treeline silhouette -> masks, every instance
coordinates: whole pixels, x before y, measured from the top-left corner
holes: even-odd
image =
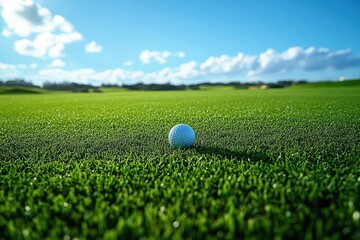
[[[200,86],[234,86],[235,88],[244,89],[251,87],[263,86],[266,85],[268,89],[269,88],[282,88],[291,86],[294,84],[303,84],[308,82],[305,80],[296,81],[290,80],[281,80],[275,83],[266,83],[261,81],[251,82],[252,83],[247,82],[243,83],[234,81],[233,82],[225,83],[218,82],[220,83],[215,83],[205,82],[198,85]]]
[[[22,79],[16,78],[4,82],[0,80],[0,86],[8,86],[42,88],[48,90],[64,91],[79,92],[101,92],[101,88],[123,88],[131,90],[150,91],[178,90],[199,90],[203,86],[232,86],[238,89],[246,89],[254,87],[279,88],[289,87],[294,84],[303,84],[308,82],[305,80],[298,81],[288,80],[282,80],[275,83],[265,83],[261,81],[254,82],[250,83],[243,83],[235,81],[227,83],[223,83],[219,82],[216,83],[206,82],[198,84],[184,85],[174,85],[170,83],[160,84],[143,84],[145,83],[127,84],[120,85],[114,84],[103,84],[99,87],[93,86],[89,84],[82,84],[70,82],[55,83],[51,82],[45,82],[42,87],[33,84]]]
[[[101,92],[100,88],[99,87],[95,87],[91,85],[87,84],[69,83],[66,82],[62,83],[55,83],[45,82],[42,88],[49,90],[67,91],[76,92],[91,92],[89,91],[97,92]]]
[[[252,83],[243,83],[234,81],[229,83],[215,82],[217,83],[206,82],[197,84],[185,85],[173,85],[169,83],[161,84],[151,84],[137,83],[132,85],[102,84],[101,87],[121,88],[125,88],[131,90],[153,90],[151,91],[158,90],[188,90],[186,89],[195,90],[200,90],[200,86],[232,86],[236,88],[242,89],[246,89],[246,88],[266,85],[268,89],[269,88],[281,88],[288,87],[294,84],[302,84],[308,82],[305,80],[298,81],[286,80],[282,80],[275,83],[266,83],[259,81]]]
[[[0,86],[20,87],[24,87],[39,88],[50,90],[66,91],[77,92],[88,92],[92,90],[94,92],[100,92],[100,88],[88,84],[68,83],[69,82],[57,83],[45,82],[42,87],[41,87],[30,82],[28,82],[23,79],[11,79],[13,80],[8,80],[4,82],[0,80]]]
[[[150,84],[136,83],[138,84],[128,85],[125,84],[120,87],[125,88],[131,90],[150,90],[154,91],[159,90],[157,91],[166,90],[185,90],[187,89],[198,90],[201,88],[197,85],[173,85],[169,83],[161,84]]]
[[[0,86],[6,86],[19,87],[17,86],[22,87],[27,87],[40,88],[39,86],[35,85],[30,82],[27,82],[23,79],[16,78],[14,79],[8,80],[4,82],[3,83],[0,79]]]

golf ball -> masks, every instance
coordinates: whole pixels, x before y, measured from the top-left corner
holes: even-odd
[[[189,126],[185,124],[179,124],[172,127],[172,128],[169,133],[168,138],[170,143],[172,147],[177,148],[182,148],[189,147],[194,144],[195,140],[195,133],[193,129]]]

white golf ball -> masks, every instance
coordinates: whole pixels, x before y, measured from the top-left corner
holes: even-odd
[[[169,133],[168,138],[170,143],[172,147],[177,148],[182,148],[189,147],[194,144],[195,140],[195,133],[193,129],[189,126],[185,124],[179,124],[172,127],[172,128]]]

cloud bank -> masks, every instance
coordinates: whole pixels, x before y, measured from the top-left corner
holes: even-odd
[[[63,67],[67,64],[66,63],[59,59],[56,59],[52,61],[51,66],[56,67]]]
[[[133,61],[129,60],[122,63],[124,64],[122,65],[127,66],[131,66],[135,63]]]
[[[169,82],[177,84],[182,83],[190,83],[206,81],[215,81],[219,80],[227,81],[234,80],[251,81],[265,75],[267,76],[287,72],[300,71],[304,72],[326,70],[340,70],[360,66],[360,58],[353,57],[350,49],[334,51],[324,48],[316,48],[312,47],[305,49],[298,47],[292,47],[282,52],[277,52],[273,49],[269,49],[258,55],[249,55],[240,52],[234,56],[222,55],[216,57],[212,56],[200,63],[193,61],[187,62],[172,68],[166,67],[158,71],[149,72],[139,71],[131,71],[119,68],[98,72],[93,69],[81,69],[70,71],[55,69],[46,69],[39,72],[40,76],[45,79],[52,79],[56,81],[61,81],[65,80],[86,83],[90,82],[119,84],[140,82],[149,83],[164,83]]]
[[[152,61],[155,61],[161,64],[165,64],[167,62],[167,58],[172,57],[184,58],[186,56],[184,52],[180,51],[181,52],[174,52],[174,53],[167,51],[154,51],[146,50],[141,52],[139,58],[144,64],[148,64]]]
[[[2,31],[3,36],[7,37],[12,36],[20,37],[21,39],[15,41],[14,46],[17,53],[38,58],[44,57],[57,58],[61,57],[66,44],[82,40],[83,38],[81,34],[75,31],[71,23],[63,17],[59,15],[54,15],[47,9],[36,3],[32,0],[0,0],[0,5],[2,9],[1,14],[6,24]],[[36,36],[31,39],[34,34]]]
[[[132,70],[128,70],[121,68],[110,69],[103,71],[97,71],[91,68],[68,70],[58,68],[65,66],[65,63],[56,58],[52,63],[52,68],[42,69],[37,73],[36,79],[43,81],[47,80],[56,81],[69,81],[81,83],[88,83],[99,84],[103,83],[120,84],[129,84],[138,82],[151,83],[165,83],[170,82],[174,84],[189,84],[202,82],[227,81],[253,81],[261,79],[275,79],[283,73],[288,74],[294,72],[307,73],[323,71],[332,71],[343,70],[354,67],[360,67],[360,58],[353,56],[352,51],[348,49],[334,51],[324,48],[318,48],[312,47],[305,49],[298,47],[291,47],[282,52],[278,52],[272,49],[269,49],[257,55],[250,55],[240,52],[233,56],[224,55],[216,56],[212,56],[199,63],[195,61],[186,62],[175,67],[165,67],[161,70],[148,72]],[[19,66],[1,63],[0,68],[4,76],[14,74],[20,70]],[[132,65],[133,61],[127,61],[125,65]]]
[[[16,64],[18,65],[12,64],[8,64],[0,62],[0,75],[1,77],[10,78],[14,78],[18,77],[22,70],[31,69],[35,69],[39,66],[35,63],[27,64]]]
[[[95,41],[92,41],[86,45],[85,50],[86,52],[91,53],[98,53],[102,51],[102,46],[97,44]]]

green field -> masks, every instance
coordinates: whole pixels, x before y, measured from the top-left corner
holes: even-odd
[[[360,84],[333,86],[326,84],[311,87],[296,86],[277,90],[236,90],[229,88],[193,91],[151,92],[125,91],[111,91],[99,93],[0,94],[0,239],[217,239],[360,239]],[[193,148],[173,150],[169,145],[167,135],[172,126],[179,123],[188,123],[198,134]]]

